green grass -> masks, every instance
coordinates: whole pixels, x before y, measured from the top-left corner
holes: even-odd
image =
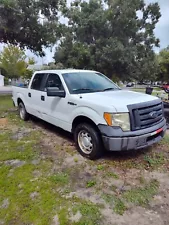
[[[36,157],[36,151],[34,150],[34,146],[36,145],[38,141],[37,137],[37,133],[33,132],[29,135],[27,137],[23,138],[20,140],[16,140],[11,137],[14,135],[9,132],[5,132],[7,133],[0,133],[0,144],[1,142],[0,149],[0,161],[12,160],[13,159],[25,160],[29,161]]]
[[[166,134],[162,140],[161,143],[163,145],[169,145],[169,134]]]
[[[119,198],[115,198],[114,202],[115,200],[114,212],[120,215],[123,215],[127,208],[126,207],[123,201]]]
[[[87,182],[86,187],[88,188],[92,187],[96,185],[96,181],[92,180],[91,180]]]
[[[53,171],[54,162],[49,158],[41,158],[42,150],[41,142],[42,134],[41,132],[33,129],[31,129],[31,123],[26,123],[20,119],[12,104],[11,97],[9,96],[0,97],[0,116],[4,116],[8,119],[8,124],[0,130],[0,208],[6,200],[10,204],[0,209],[0,220],[6,225],[11,224],[15,225],[27,224],[48,225],[52,224],[53,217],[57,214],[60,225],[89,224],[93,225],[96,224],[101,224],[100,219],[101,218],[100,207],[84,200],[77,198],[72,198],[68,199],[64,197],[65,194],[72,191],[71,186],[69,171],[63,172],[57,172]],[[79,223],[71,222],[70,219],[70,209],[74,209],[76,204],[82,215]],[[32,163],[33,160],[40,160],[36,165]],[[63,193],[59,192],[58,189],[64,191]],[[11,164],[15,162],[19,162],[19,164]],[[94,184],[89,182],[89,186]],[[21,137],[17,135],[21,133]]]
[[[74,162],[78,163],[76,162],[78,162],[78,158],[74,158]]]
[[[144,93],[146,92],[146,89],[144,88],[133,88],[129,90],[142,93]],[[154,96],[156,96],[160,93],[158,92],[163,90],[159,88],[158,88],[154,88],[152,94]],[[166,94],[166,98],[168,98],[167,94],[164,92]]]
[[[38,145],[40,135],[36,134],[33,132],[19,140],[15,140],[11,139],[13,134],[9,132],[0,133],[0,139],[1,143],[0,148],[0,160],[1,164],[0,171],[0,206],[7,198],[9,202],[9,207],[0,209],[0,220],[4,221],[4,224],[30,224],[47,225],[52,223],[52,219],[57,212],[59,220],[61,225],[77,224],[69,221],[69,209],[70,209],[77,205],[82,215],[80,222],[78,224],[99,224],[100,214],[99,207],[89,202],[84,201],[77,198],[69,199],[64,198],[61,193],[58,192],[58,188],[64,188],[65,185],[69,185],[69,174],[60,172],[56,173],[54,172],[51,176],[48,171],[52,171],[53,164],[49,159],[42,160],[41,159],[37,165],[31,163],[33,159],[39,159],[40,148]],[[7,165],[8,160],[13,160],[18,159],[25,162],[25,164],[18,167],[9,164]],[[35,171],[39,171],[40,174],[37,178],[34,174]],[[31,198],[31,193],[36,193],[35,198]],[[88,184],[91,186],[95,184],[92,181]]]
[[[144,206],[144,207],[149,204],[149,203],[158,192],[159,184],[157,180],[152,180],[150,183],[146,184],[142,187],[138,187],[125,192],[122,196],[122,198],[128,202],[134,203],[135,205]]]
[[[100,180],[96,178],[99,176],[103,179],[111,180],[120,178],[116,173],[110,172],[109,168],[117,167],[122,170],[125,168],[138,168],[137,165],[141,165],[141,169],[145,168],[145,164],[155,169],[166,161],[162,153],[148,153],[147,156],[142,155],[140,161],[139,156],[127,159],[123,158],[108,161],[109,167],[104,163],[98,165],[94,162],[89,161],[86,165],[94,169],[96,177],[90,178],[87,183],[85,179],[78,181],[81,176],[81,172],[87,167],[76,164],[73,168],[62,166],[64,160],[60,150],[60,145],[57,146],[57,157],[53,160],[49,157],[45,155],[45,147],[42,143],[43,135],[40,131],[35,129],[31,122],[25,122],[20,120],[18,113],[14,110],[10,96],[0,98],[0,116],[3,115],[8,119],[8,123],[6,127],[0,129],[0,220],[6,225],[10,224],[15,225],[29,224],[46,225],[52,224],[53,217],[57,215],[60,225],[102,225],[104,219],[101,215],[102,206],[90,202],[88,197],[88,201],[75,196],[67,198],[68,194],[77,190],[80,181],[84,187],[88,188],[88,192],[95,190],[97,193],[97,188],[100,184]],[[147,206],[152,199],[154,195],[158,193],[158,182],[154,180],[148,183],[142,177],[137,179],[139,179],[141,187],[137,187],[125,192],[118,193],[118,188],[112,185],[106,186],[106,190],[111,192],[103,194],[103,198],[116,214],[122,215],[127,210],[128,202],[134,205]],[[78,222],[72,222],[71,219],[72,214],[75,215],[78,211],[82,215]],[[163,145],[168,146],[169,142],[169,136],[166,136],[159,146]],[[25,163],[19,166],[11,164],[12,160],[18,160]],[[10,204],[5,208],[1,208],[2,203],[7,199]],[[39,160],[38,164],[33,164],[31,160]],[[23,132],[23,134],[17,139],[17,134]],[[78,158],[74,158],[74,162],[78,162]],[[57,165],[61,166],[56,170]],[[33,198],[33,193],[35,193]]]
[[[115,179],[119,179],[119,176],[116,174],[112,172],[108,172],[107,174],[110,178],[111,177]]]
[[[133,88],[129,90],[137,92],[145,93],[145,88]]]
[[[126,209],[127,209],[124,202],[121,198],[122,197],[116,197],[118,196],[108,194],[104,194],[103,197],[106,202],[109,203],[112,208],[114,212],[120,215],[123,215]]]
[[[64,173],[56,173],[58,174],[53,174],[55,175],[51,176],[51,180],[58,184],[64,185],[68,184],[69,180],[69,178],[68,174]]]
[[[0,136],[0,159],[1,163],[4,162],[0,168],[0,184],[1,202],[8,198],[10,203],[8,208],[1,209],[0,214],[0,220],[4,220],[6,224],[20,224],[27,223],[44,224],[48,224],[52,217],[53,211],[56,207],[54,196],[57,197],[57,193],[54,192],[55,182],[52,181],[46,176],[35,179],[33,172],[36,170],[42,171],[42,174],[49,170],[51,166],[49,161],[44,162],[44,161],[37,165],[32,165],[31,160],[38,158],[38,151],[37,147],[38,140],[38,136],[32,134],[29,135],[25,138],[23,138],[19,141],[11,139],[12,134],[8,133],[2,133]],[[4,164],[10,160],[15,160],[15,159],[19,160],[24,161],[24,165],[15,168],[15,166]],[[37,192],[39,197],[35,200],[31,200],[30,196],[32,192]],[[35,137],[32,140],[32,135]]]
[[[73,212],[74,216],[78,211],[81,213],[82,217],[77,223],[74,223],[74,225],[93,225],[102,224],[102,218],[100,214],[100,210],[98,206],[93,204],[89,202],[85,202],[87,203],[80,203],[76,204],[73,208]]]
[[[145,178],[142,176],[141,175],[138,179],[140,182],[140,184],[145,184],[146,182]]]
[[[61,209],[58,214],[59,222],[60,225],[68,225],[69,223],[68,216],[68,212],[67,207],[66,209],[65,207]]]
[[[117,196],[118,195],[103,194],[103,199],[108,203],[109,203],[112,208],[112,210],[116,213],[122,216],[127,209],[127,206],[125,206],[129,203],[132,203],[139,206],[146,207],[153,198],[158,192],[159,184],[157,180],[153,180],[149,182],[151,183],[145,183],[145,179],[144,181],[144,185],[141,187],[137,187],[132,189],[128,191],[123,192]]]
[[[163,153],[161,152],[159,153],[153,152],[152,155],[145,155],[144,159],[146,162],[147,163],[148,163],[150,167],[154,169],[157,168],[165,163],[165,157]]]
[[[98,169],[99,171],[104,169],[104,166],[102,165],[98,165],[97,167],[97,171]]]
[[[0,112],[3,111],[9,110],[8,109],[13,107],[12,96],[0,96]]]

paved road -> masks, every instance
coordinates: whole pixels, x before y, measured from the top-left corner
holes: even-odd
[[[12,94],[12,87],[10,86],[6,86],[4,87],[0,87],[0,95],[11,94]]]

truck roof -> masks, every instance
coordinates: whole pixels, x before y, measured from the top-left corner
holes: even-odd
[[[62,73],[60,74],[66,73],[81,72],[95,72],[97,71],[90,70],[76,69],[62,69],[54,70],[56,69],[52,70],[45,70],[35,71],[35,73],[54,73],[52,72],[57,73]]]

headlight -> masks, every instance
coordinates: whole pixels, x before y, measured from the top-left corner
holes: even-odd
[[[109,126],[114,126],[118,127],[117,126],[122,128],[123,131],[130,131],[130,122],[129,113],[116,113],[118,114],[114,113],[115,114],[108,113],[104,113],[104,118]]]

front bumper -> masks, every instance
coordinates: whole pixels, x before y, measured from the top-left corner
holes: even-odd
[[[156,125],[152,127],[145,129],[137,131],[123,132],[121,128],[114,128],[109,126],[103,125],[98,125],[98,127],[102,135],[103,142],[106,149],[110,151],[120,151],[131,150],[135,150],[147,147],[152,145],[153,144],[158,142],[163,138],[167,128],[166,124],[166,120],[164,119],[163,121]]]

